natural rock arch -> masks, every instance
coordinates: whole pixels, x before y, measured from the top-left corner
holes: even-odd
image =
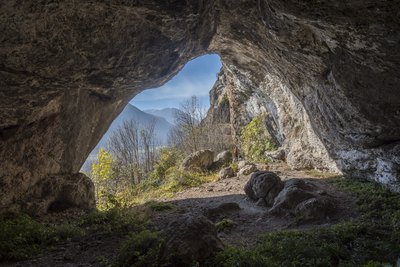
[[[307,2],[274,0],[210,1],[157,0],[81,1],[23,1],[11,0],[0,3],[0,24],[2,31],[0,38],[0,163],[0,209],[8,208],[15,203],[29,203],[32,198],[42,198],[45,194],[41,188],[50,180],[61,184],[65,174],[77,173],[89,152],[96,144],[111,122],[134,95],[144,89],[160,85],[168,80],[191,58],[211,52],[220,54],[223,62],[223,73],[216,85],[230,94],[230,101],[237,101],[236,109],[231,111],[233,124],[239,120],[238,112],[253,115],[262,110],[269,114],[271,133],[286,147],[289,163],[294,167],[313,166],[340,170],[351,175],[376,180],[399,191],[400,145],[400,93],[398,89],[400,60],[398,4],[385,1],[348,1],[344,3],[328,0]]]

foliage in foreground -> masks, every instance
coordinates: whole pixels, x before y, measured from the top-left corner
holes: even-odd
[[[27,259],[39,254],[47,248],[57,244],[58,242],[80,237],[92,233],[107,235],[112,234],[125,234],[129,232],[143,230],[146,224],[147,217],[145,212],[136,212],[131,210],[121,209],[112,209],[106,212],[94,211],[80,218],[65,222],[57,225],[41,222],[24,214],[5,214],[0,217],[0,261],[10,261]]]
[[[66,239],[76,237],[82,235],[82,230],[74,225],[67,223],[55,226],[47,225],[38,222],[34,220],[27,215],[21,214],[17,215],[5,214],[0,219],[0,261],[9,260],[25,259],[37,254],[44,248]]]
[[[376,183],[345,179],[331,181],[341,189],[355,196],[361,216],[359,219],[340,223],[330,227],[308,230],[291,230],[273,232],[262,236],[254,249],[237,248],[229,246],[222,252],[218,254],[211,265],[216,266],[371,266],[383,266],[384,262],[394,265],[400,256],[400,195],[389,191]]]
[[[163,244],[163,242],[159,234],[160,233],[149,231],[150,230],[146,230],[136,233],[132,233],[127,240],[123,243],[118,252],[117,260],[115,265],[123,267],[138,266],[159,266],[159,262],[161,255]]]
[[[266,161],[264,154],[267,151],[274,150],[275,148],[273,143],[267,133],[269,133],[265,127],[262,116],[254,117],[253,120],[242,129],[240,139],[241,137],[242,148],[245,158],[250,161],[258,162],[262,162]]]
[[[216,227],[218,232],[227,232],[231,231],[237,224],[232,220],[226,218],[219,221],[215,224]]]

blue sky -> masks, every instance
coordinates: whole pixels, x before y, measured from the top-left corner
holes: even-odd
[[[216,80],[221,67],[220,56],[213,54],[211,55],[205,55],[194,59],[188,62],[180,72],[164,85],[155,89],[149,89],[144,91],[133,98],[130,103],[142,110],[149,109],[160,109],[170,107],[174,107],[179,108],[181,102],[189,98],[194,95],[198,96],[203,106],[207,108],[209,107],[209,92]]]

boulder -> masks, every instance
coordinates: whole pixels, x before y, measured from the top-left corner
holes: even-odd
[[[264,200],[267,206],[272,206],[275,198],[279,193],[282,189],[284,185],[280,178],[275,173],[266,171],[257,171],[252,174],[249,181],[246,184],[244,189],[247,196],[251,199],[255,201],[259,201],[260,199]]]
[[[233,167],[226,167],[222,169],[221,169],[218,175],[220,180],[228,178],[233,177],[235,174],[232,168]]]
[[[230,151],[226,150],[218,154],[216,158],[216,162],[219,162],[225,164],[230,164],[232,161],[232,153]]]
[[[181,165],[181,169],[183,170],[190,171],[204,171],[208,169],[212,166],[214,157],[214,152],[210,150],[202,150],[195,152],[190,155],[184,159]]]
[[[267,159],[273,162],[277,161],[281,161],[285,160],[285,150],[281,148],[281,149],[276,150],[272,151],[266,151],[264,154]]]
[[[226,150],[218,154],[215,161],[213,163],[210,169],[215,170],[219,170],[219,169],[228,165],[232,162],[232,153]]]
[[[288,215],[300,217],[301,219],[306,221],[323,219],[331,216],[334,212],[334,201],[331,196],[312,182],[295,179],[291,179],[286,182],[282,190],[275,199],[273,206],[269,212],[276,215]]]
[[[213,223],[204,216],[201,215],[185,214],[169,224],[164,233],[165,237],[165,248],[163,252],[163,258],[168,260],[171,266],[192,266],[193,263],[202,263],[211,258],[213,254],[223,249],[223,244],[217,235],[217,231]]]
[[[95,208],[95,191],[93,182],[85,175],[81,173],[75,174],[68,174],[50,175],[32,188],[31,192],[27,196],[27,198],[22,200],[21,208],[28,213],[35,215],[40,215],[49,212],[60,212],[70,208],[79,208],[87,210],[90,209]]]
[[[238,164],[238,169],[241,169],[247,165],[251,164],[246,161],[242,160],[243,161],[239,161]]]
[[[253,164],[248,164],[241,168],[239,168],[238,175],[239,176],[245,175],[249,175],[254,172],[258,171],[257,167]]]

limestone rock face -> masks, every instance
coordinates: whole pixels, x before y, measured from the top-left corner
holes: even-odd
[[[44,214],[50,211],[53,212],[60,212],[67,208],[74,207],[88,210],[89,209],[95,208],[95,192],[93,184],[87,176],[81,173],[76,174],[58,175],[49,175],[46,179],[42,179],[40,183],[31,190],[24,200],[23,198],[21,204],[24,210],[30,214],[39,215]]]
[[[218,113],[231,125],[242,125],[261,112],[267,114],[266,124],[274,140],[285,149],[287,162],[294,168],[313,167],[338,171],[354,176],[378,181],[400,192],[400,92],[397,87],[400,82],[399,3],[384,1],[320,1],[311,3],[291,0],[229,1],[223,0],[179,1],[100,1],[26,1],[8,0],[0,3],[0,23],[2,30],[0,43],[0,209],[5,209],[26,196],[48,177],[64,173],[77,173],[85,159],[110,124],[131,98],[144,89],[159,86],[172,77],[188,60],[206,53],[219,53],[223,62],[223,72],[220,89],[226,92],[226,100]]]
[[[184,159],[181,165],[181,169],[184,170],[191,171],[204,171],[210,168],[213,164],[214,156],[214,152],[206,149],[207,150],[201,150],[193,153]]]

